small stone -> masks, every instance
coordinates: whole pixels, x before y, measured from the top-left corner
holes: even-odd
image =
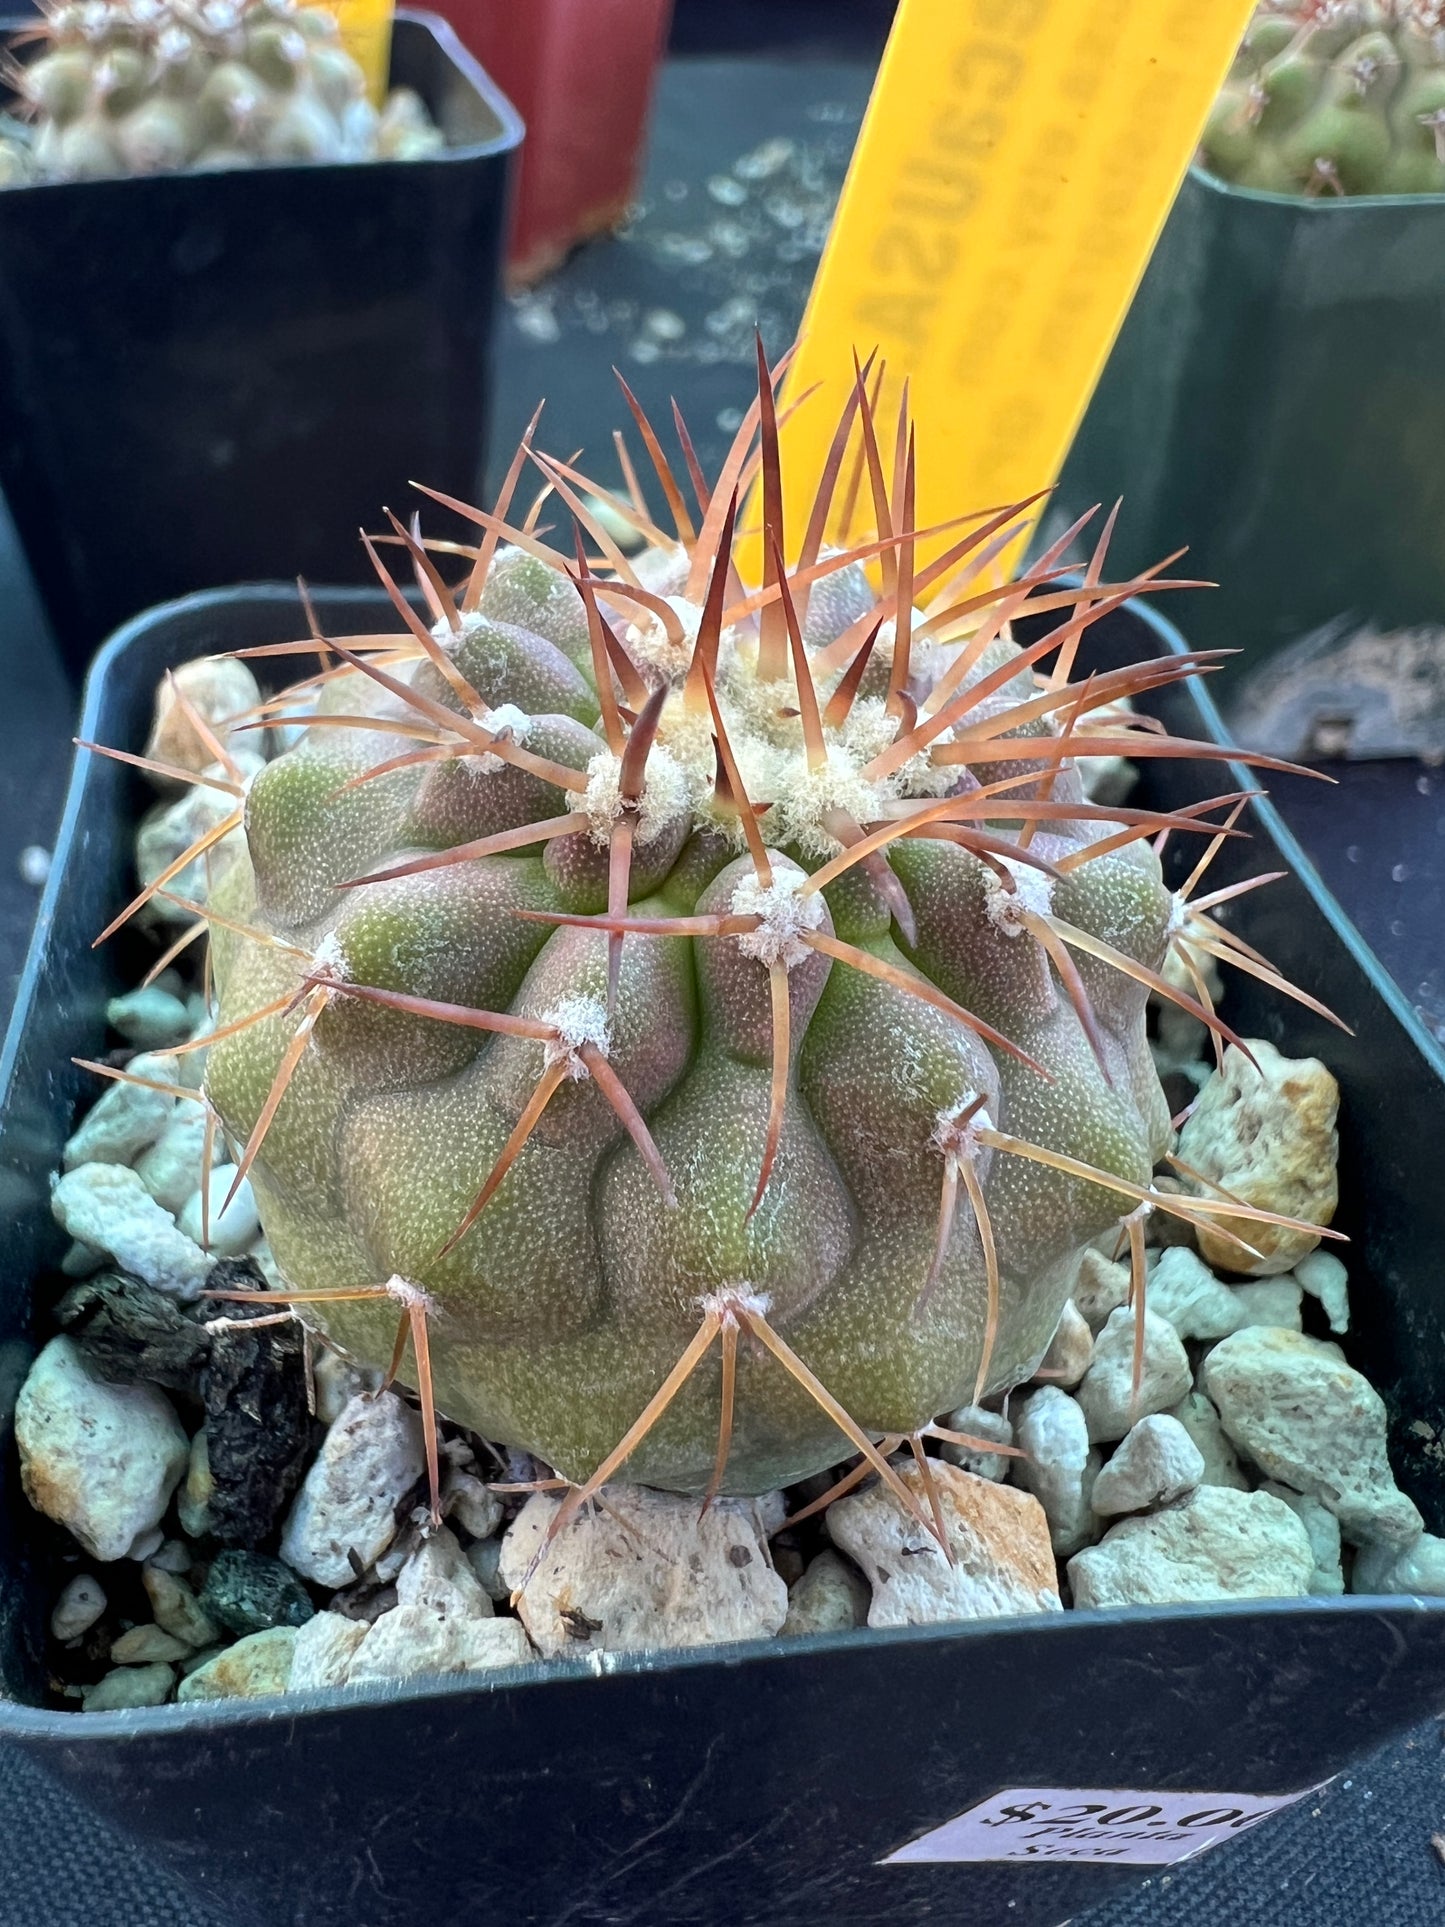
[[[135,1160],[135,1169],[148,1193],[165,1210],[173,1214],[179,1213],[199,1187],[203,1165],[207,1114],[203,1107],[191,1102],[179,1102],[156,1141]]]
[[[315,1398],[315,1416],[325,1425],[333,1424],[349,1401],[363,1392],[374,1392],[380,1385],[380,1372],[357,1369],[335,1351],[324,1345],[317,1345],[313,1351],[312,1370]]]
[[[474,1539],[487,1540],[498,1531],[503,1519],[503,1507],[501,1501],[475,1473],[467,1470],[452,1469],[448,1473],[443,1484],[442,1505],[444,1515]]]
[[[511,1588],[509,1584],[502,1576],[500,1569],[504,1543],[499,1536],[475,1543],[467,1549],[467,1559],[480,1584],[495,1603],[509,1599]]]
[[[1025,1398],[1019,1408],[1015,1428],[1015,1440],[1026,1456],[1014,1463],[1015,1481],[1039,1500],[1047,1520],[1053,1550],[1057,1558],[1065,1559],[1098,1536],[1098,1524],[1090,1504],[1091,1491],[1100,1466],[1100,1453],[1090,1444],[1085,1416],[1077,1401],[1054,1385],[1047,1385]]]
[[[145,753],[147,759],[198,774],[213,766],[214,751],[177,698],[178,691],[224,745],[234,732],[230,725],[261,700],[255,677],[245,663],[227,655],[195,659],[179,666],[157,688],[153,721]],[[151,777],[157,788],[174,789],[175,779]],[[254,742],[261,732],[247,732]]]
[[[1328,1226],[1338,1204],[1338,1083],[1317,1059],[1288,1060],[1267,1040],[1248,1039],[1257,1068],[1235,1044],[1227,1047],[1222,1065],[1205,1086],[1181,1132],[1178,1157],[1205,1179],[1204,1192],[1213,1186],[1253,1207]],[[1287,1272],[1319,1243],[1318,1235],[1244,1220],[1219,1221],[1261,1254],[1256,1261],[1213,1230],[1201,1229],[1195,1234],[1202,1257],[1217,1268],[1260,1277]]]
[[[304,1331],[298,1322],[265,1323],[272,1308],[264,1300],[252,1303],[237,1298],[226,1302],[226,1326],[214,1333],[210,1358],[200,1384],[206,1414],[207,1468],[211,1488],[206,1507],[208,1529],[220,1542],[254,1549],[270,1537],[281,1512],[300,1483],[314,1433],[307,1402]],[[251,1259],[231,1258],[219,1260],[210,1281],[216,1290],[259,1292],[264,1282]]]
[[[1091,1501],[1094,1512],[1101,1516],[1150,1511],[1183,1497],[1203,1483],[1204,1457],[1180,1421],[1161,1413],[1142,1418],[1128,1433],[1095,1481]]]
[[[192,1673],[207,1665],[228,1648],[225,1643],[216,1645],[190,1652],[186,1658],[178,1664],[177,1670],[183,1679]]]
[[[197,784],[186,795],[157,805],[142,818],[135,840],[135,872],[147,887],[204,836],[219,826],[235,809],[233,794]],[[172,876],[165,893],[151,897],[145,915],[167,925],[190,925],[194,913],[176,900],[182,898],[204,906],[213,883],[218,881],[244,846],[244,830],[238,826]],[[236,755],[245,777],[261,767],[260,758]],[[205,773],[231,781],[220,765],[210,765]],[[181,1061],[193,1067],[206,1053],[197,1051]]]
[[[1082,1254],[1071,1294],[1072,1301],[1096,1336],[1114,1311],[1127,1305],[1130,1297],[1131,1279],[1129,1265],[1114,1262],[1092,1247],[1087,1247]]]
[[[63,1336],[52,1339],[35,1361],[20,1392],[14,1417],[23,1486],[32,1506],[68,1528],[92,1556],[104,1562],[125,1557],[138,1534],[158,1524],[185,1465],[186,1437],[167,1399],[149,1387],[107,1385],[89,1375],[72,1340]]]
[[[67,1172],[89,1164],[128,1165],[159,1138],[179,1100],[169,1094],[124,1081],[113,1081],[104,1090],[64,1146],[63,1167]],[[136,1076],[174,1084],[179,1064],[174,1056],[152,1054],[135,1057],[127,1068]]]
[[[825,1515],[829,1534],[860,1566],[871,1586],[869,1627],[923,1624],[1061,1609],[1046,1518],[1037,1500],[1027,1493],[973,1476],[939,1459],[929,1463],[943,1513],[952,1564],[934,1538],[881,1481],[864,1491],[836,1500]],[[927,1516],[928,1499],[916,1464],[899,1464],[898,1471]]]
[[[91,1275],[107,1262],[105,1254],[79,1241],[72,1241],[60,1260],[59,1269],[65,1277],[84,1279]]]
[[[164,1541],[160,1548],[151,1556],[150,1563],[159,1569],[175,1575],[183,1575],[189,1571],[193,1562],[191,1551],[181,1539],[170,1539]]]
[[[1215,1407],[1203,1393],[1193,1392],[1171,1410],[1169,1415],[1178,1420],[1199,1450],[1204,1462],[1203,1484],[1248,1491],[1249,1486],[1233,1447],[1223,1430]]]
[[[292,1692],[344,1684],[353,1658],[370,1630],[369,1623],[328,1610],[315,1614],[298,1629],[293,1649],[289,1688]]]
[[[62,1643],[78,1638],[90,1629],[104,1614],[107,1603],[106,1595],[99,1581],[90,1573],[79,1573],[70,1579],[62,1591],[51,1614],[49,1628],[52,1638]]]
[[[421,1422],[413,1407],[389,1391],[375,1398],[354,1396],[329,1430],[321,1450],[305,1478],[282,1532],[281,1553],[285,1562],[304,1577],[329,1587],[342,1587],[375,1562],[396,1536],[396,1509],[421,1476],[425,1466]]]
[[[410,1677],[419,1674],[456,1674],[526,1663],[536,1657],[518,1620],[494,1617],[492,1601],[477,1580],[453,1534],[443,1526],[407,1562],[396,1580],[397,1605],[375,1621],[353,1657],[347,1675],[348,1681]]]
[[[126,1553],[126,1558],[138,1562],[149,1561],[164,1543],[164,1535],[160,1526],[144,1529],[136,1535]]]
[[[293,1627],[276,1627],[242,1638],[182,1680],[176,1695],[179,1702],[224,1698],[259,1698],[287,1691],[297,1633]]]
[[[1271,1496],[1203,1485],[1187,1499],[1160,1512],[1124,1519],[1110,1528],[1099,1545],[1082,1551],[1069,1562],[1068,1573],[1076,1607],[1083,1609],[1232,1598],[1304,1596],[1308,1591],[1315,1560],[1305,1528],[1289,1509]]]
[[[186,1004],[179,998],[155,985],[142,987],[110,1000],[106,1007],[106,1020],[130,1045],[145,1051],[165,1050],[187,1038],[191,1026]]]
[[[235,1633],[244,1635],[276,1626],[299,1627],[313,1616],[315,1608],[303,1585],[281,1560],[244,1550],[222,1550],[211,1563],[200,1597],[201,1608],[217,1623]]]
[[[1082,1380],[1092,1363],[1094,1347],[1092,1327],[1071,1298],[1066,1302],[1057,1328],[1034,1376],[1067,1391],[1074,1389]]]
[[[529,1580],[527,1575],[561,1501],[554,1493],[533,1493],[505,1535],[500,1571],[512,1589],[526,1584],[518,1607],[529,1636],[544,1655],[681,1647],[770,1636],[779,1632],[787,1612],[787,1587],[770,1565],[758,1501],[723,1498],[701,1517],[697,1498],[636,1486],[610,1485],[602,1491],[602,1505],[575,1518],[551,1544]],[[740,1546],[750,1554],[747,1565],[735,1566],[728,1554]]]
[[[1423,1533],[1413,1544],[1403,1550],[1383,1545],[1368,1545],[1361,1548],[1354,1562],[1350,1590],[1356,1594],[1415,1595],[1437,1597],[1445,1596],[1445,1539]]]
[[[185,1658],[192,1649],[186,1644],[156,1625],[140,1625],[122,1634],[111,1646],[110,1657],[117,1664],[127,1664],[176,1661]]]
[[[987,1442],[1011,1447],[1015,1441],[1013,1424],[1001,1414],[979,1406],[971,1405],[959,1408],[945,1416],[942,1422],[945,1429]],[[1013,1460],[1011,1455],[963,1446],[945,1440],[939,1447],[940,1455],[949,1462],[977,1476],[1001,1482],[1007,1478]]]
[[[1385,1405],[1366,1379],[1343,1361],[1335,1347],[1289,1331],[1259,1328],[1240,1332],[1214,1348],[1203,1365],[1202,1381],[1232,1442],[1272,1479],[1320,1500],[1338,1517],[1345,1538],[1353,1544],[1374,1540],[1404,1548],[1418,1536],[1424,1526],[1416,1506],[1395,1487],[1387,1459]]]
[[[856,1567],[833,1550],[820,1551],[789,1591],[787,1611],[779,1636],[786,1637],[851,1630],[866,1625],[871,1598],[871,1589]]]
[[[1191,1388],[1192,1376],[1186,1352],[1172,1324],[1146,1308],[1141,1376],[1136,1397],[1133,1385],[1135,1316],[1122,1306],[1112,1312],[1096,1340],[1094,1361],[1076,1393],[1088,1424],[1088,1436],[1094,1443],[1120,1440],[1138,1418],[1173,1407]]]
[[[1309,1587],[1311,1595],[1338,1596],[1344,1592],[1340,1522],[1319,1500],[1293,1492],[1288,1488],[1273,1482],[1265,1482],[1259,1489],[1280,1500],[1299,1518],[1310,1540],[1315,1564]],[[1387,1548],[1392,1559],[1395,1551]]]
[[[1191,1248],[1176,1245],[1163,1251],[1147,1278],[1147,1310],[1169,1320],[1181,1338],[1210,1341],[1230,1335],[1242,1325],[1244,1313],[1234,1291],[1218,1279]]]
[[[208,1508],[213,1489],[210,1473],[206,1437],[203,1429],[191,1439],[186,1475],[177,1497],[178,1518],[184,1532],[193,1539],[205,1538],[209,1532]]]
[[[1240,1328],[1265,1327],[1299,1332],[1302,1328],[1302,1292],[1296,1278],[1286,1275],[1233,1286],[1233,1294],[1240,1309]]]
[[[142,1578],[157,1624],[191,1648],[196,1649],[215,1644],[222,1638],[220,1629],[203,1609],[190,1585],[183,1578],[151,1565],[145,1565],[142,1571]]]
[[[63,1229],[72,1237],[109,1254],[123,1270],[184,1301],[195,1298],[204,1287],[212,1262],[153,1200],[137,1172],[119,1164],[87,1163],[67,1172],[54,1183],[51,1200],[53,1213]]]
[[[82,1688],[82,1704],[85,1712],[105,1712],[161,1705],[169,1697],[175,1678],[173,1668],[167,1664],[154,1664],[120,1667],[104,1676],[96,1685]]]
[[[122,1273],[106,1272],[68,1290],[55,1309],[57,1322],[75,1344],[87,1371],[94,1377],[116,1384],[144,1383],[194,1395],[211,1343],[203,1327],[167,1294]]]
[[[1343,1263],[1332,1253],[1317,1249],[1298,1261],[1293,1274],[1305,1292],[1319,1301],[1333,1333],[1341,1336],[1348,1331],[1350,1319],[1347,1270]]]
[[[234,1257],[243,1255],[259,1233],[259,1215],[249,1178],[243,1178],[230,1203],[226,1201],[236,1177],[236,1166],[220,1164],[213,1167],[206,1193],[209,1200],[209,1221],[203,1224],[202,1192],[199,1186],[183,1207],[178,1222],[179,1230],[215,1257]]]

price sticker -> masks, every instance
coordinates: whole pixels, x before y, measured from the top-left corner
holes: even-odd
[[[994,1861],[1091,1863],[1115,1865],[1166,1865],[1185,1860],[1249,1829],[1272,1814],[1322,1790],[1325,1783],[1284,1795],[1156,1792],[1114,1789],[1016,1788],[1000,1792],[884,1858],[881,1865]]]
[[[822,391],[784,427],[788,530],[800,531],[851,374],[853,351],[887,358],[882,420],[905,377],[920,424],[916,522],[922,528],[983,505],[1024,499],[1056,478],[1254,7],[1254,0],[901,0],[812,295],[786,392]]]

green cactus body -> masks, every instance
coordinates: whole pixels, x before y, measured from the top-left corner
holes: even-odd
[[[379,115],[367,98],[363,72],[341,44],[334,14],[293,0],[158,0],[76,0],[48,9],[46,50],[20,69],[20,89],[35,125],[32,163],[42,178],[73,179],[288,162],[409,158],[435,151],[443,144],[414,94],[398,89]]]
[[[1266,0],[1249,29],[1202,137],[1202,159],[1213,172],[1234,184],[1281,193],[1383,195],[1445,192],[1445,10],[1437,0]]]
[[[596,612],[534,537],[480,556],[458,612],[433,588],[434,629],[324,681],[317,721],[249,785],[244,843],[213,882],[212,956],[220,1006],[204,1087],[235,1150],[254,1152],[253,1177],[275,1259],[293,1291],[367,1291],[399,1278],[431,1299],[431,1376],[442,1413],[582,1481],[604,1462],[708,1328],[742,1308],[723,1490],[755,1494],[824,1468],[847,1450],[828,1399],[872,1437],[913,1434],[941,1413],[1026,1377],[1051,1339],[1081,1246],[1116,1223],[1172,1138],[1145,1037],[1146,975],[1163,964],[1179,914],[1149,844],[1091,806],[1056,734],[1067,705],[1006,637],[955,623],[901,645],[875,622],[893,606],[853,558],[811,586],[794,571],[800,626],[791,644],[773,612],[719,615],[729,553],[715,507],[699,539],[655,547],[596,594]],[[723,1430],[724,1346],[686,1372],[620,1475],[686,1492],[708,1487]],[[316,1306],[326,1331],[355,1358],[384,1366],[395,1342],[397,1304],[374,1296]],[[844,846],[928,808],[936,816],[848,865]],[[1013,781],[1014,788],[968,815],[978,785]],[[1016,796],[1041,802],[1028,831],[1008,807]],[[755,1336],[765,1327],[802,1372]]]

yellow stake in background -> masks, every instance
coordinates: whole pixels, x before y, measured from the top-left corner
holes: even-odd
[[[911,408],[920,421],[917,522],[922,528],[975,508],[1024,498],[1056,478],[1195,148],[1208,112],[1254,9],[1254,0],[901,0],[787,381],[788,396],[817,384],[820,392],[783,428],[787,529],[795,545],[849,380],[852,356],[877,349],[888,365],[879,426],[890,422],[902,378],[909,377]]]
[[[371,102],[379,108],[385,101],[388,84],[394,0],[331,0],[343,44],[365,73]]]

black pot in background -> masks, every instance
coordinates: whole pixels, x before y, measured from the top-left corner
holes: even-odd
[[[221,582],[303,574],[324,580],[360,579],[366,567],[354,532],[375,525],[383,504],[405,510],[412,478],[468,499],[476,488],[486,446],[493,314],[498,296],[511,155],[523,132],[516,114],[445,23],[424,13],[397,16],[391,79],[420,93],[451,144],[430,160],[294,166],[18,187],[0,193],[0,481],[62,648],[77,673],[116,624],[148,605]]]
[[[878,1865],[903,1844],[1004,1787],[1076,1787],[1282,1793],[1314,1785],[1445,1702],[1445,1600],[1313,1599],[1007,1619],[548,1664],[511,1673],[94,1716],[43,1709],[46,1601],[26,1563],[36,1524],[20,1495],[7,1431],[0,1533],[0,1743],[12,1744],[253,1927],[563,1926],[626,1920],[640,1927],[767,1927],[828,1917],[900,1927],[947,1919],[1048,1927],[1143,1876],[1119,1865]],[[1265,868],[1292,874],[1235,905],[1234,927],[1353,1025],[1353,1036],[1239,978],[1225,1012],[1243,1031],[1328,1058],[1343,1084],[1341,1225],[1350,1235],[1357,1330],[1350,1349],[1390,1402],[1395,1466],[1435,1530],[1445,1526],[1445,1470],[1413,1420],[1445,1433],[1445,1191],[1425,1169],[1445,1130],[1445,1069],[1267,804],[1254,809],[1252,842],[1226,844],[1210,877],[1216,888]],[[77,771],[0,1072],[0,1378],[12,1401],[33,1346],[32,1280],[60,1255],[46,1184],[79,1103],[94,1091],[70,1056],[105,1048],[104,1000],[129,979],[115,945],[89,948],[104,911],[130,894],[132,826],[148,792],[124,766],[92,755]],[[108,645],[89,681],[81,733],[120,746],[142,741],[158,675],[188,657],[295,634],[299,611],[291,590],[262,586],[197,596],[139,618]],[[1148,762],[1141,799],[1171,807],[1250,783],[1237,767]],[[1183,646],[1153,615],[1125,610],[1098,626],[1095,668]],[[328,634],[394,625],[378,594],[329,590],[316,598]],[[1152,706],[1179,735],[1216,736],[1219,719],[1205,697],[1180,686]]]
[[[1445,196],[1307,199],[1234,188],[1195,168],[1187,177],[1070,455],[1048,524],[1060,527],[1093,501],[1126,498],[1110,568],[1131,572],[1188,543],[1190,570],[1222,585],[1170,604],[1195,646],[1233,646],[1245,652],[1214,681],[1227,719],[1252,668],[1340,615],[1390,628],[1445,620]]]

